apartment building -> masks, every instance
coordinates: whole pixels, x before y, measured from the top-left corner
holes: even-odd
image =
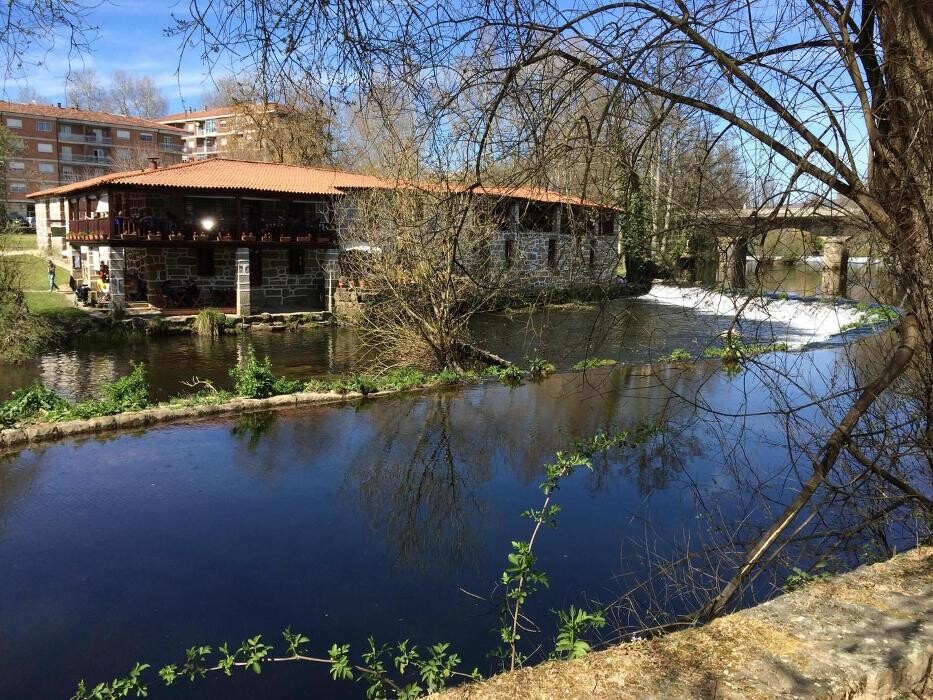
[[[224,156],[241,156],[249,152],[249,144],[257,130],[257,121],[274,118],[282,108],[277,105],[262,106],[258,105],[254,107],[230,106],[198,110],[188,110],[184,112],[165,116],[157,120],[163,125],[180,129],[185,132],[184,138],[183,161],[192,161]]]
[[[34,203],[26,197],[30,193],[118,171],[142,167],[149,158],[157,158],[166,165],[181,162],[183,146],[183,131],[151,120],[66,107],[0,101],[0,123],[16,138],[17,146],[6,162],[7,210],[34,217]],[[64,213],[49,214],[48,220],[64,219]]]

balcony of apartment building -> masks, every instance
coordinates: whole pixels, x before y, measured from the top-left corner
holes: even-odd
[[[86,164],[101,166],[110,166],[113,160],[108,156],[102,153],[82,154],[73,153],[62,148],[59,159],[63,163]]]
[[[69,131],[61,131],[57,134],[59,142],[110,146],[113,142],[112,137],[96,133],[80,133]]]

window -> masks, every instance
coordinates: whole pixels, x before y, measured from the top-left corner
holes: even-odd
[[[305,250],[302,248],[288,249],[288,274],[293,275],[303,275],[305,271]]]
[[[173,145],[171,136],[166,135],[162,137],[162,143],[164,147],[170,147]]]
[[[216,125],[214,120],[206,120],[204,125],[204,129],[205,133],[214,133],[216,130]]]
[[[10,170],[16,170],[23,171],[25,168],[25,163],[21,161],[10,161],[9,166]]]
[[[18,118],[7,118],[6,123],[7,127],[12,128],[22,128],[22,120]]]
[[[511,239],[506,239],[504,247],[504,260],[507,267],[511,266],[513,261],[514,245],[514,241]]]
[[[116,136],[118,139],[127,140],[130,138],[130,132],[127,130],[122,130],[118,129],[116,132]]]
[[[20,182],[11,182],[9,188],[11,193],[25,194],[27,192],[27,188],[26,183]]]
[[[556,239],[548,239],[547,250],[547,266],[550,268],[556,268],[556,252],[557,254],[556,245]]]
[[[221,137],[220,140],[220,145],[222,146],[226,146],[227,144],[227,138],[225,137]]]
[[[197,275],[204,277],[213,277],[215,274],[215,262],[214,249],[210,248],[199,248],[197,251]]]
[[[47,143],[39,142],[37,145],[37,151],[40,153],[53,153],[53,146],[51,143]]]
[[[148,133],[143,132],[139,134],[139,140],[147,142],[151,142],[155,139],[151,133]]]
[[[50,163],[39,163],[38,168],[39,173],[55,173],[55,168],[54,164]]]
[[[262,286],[262,262],[261,249],[257,248],[250,248],[249,253],[249,257],[250,285],[257,287]]]
[[[41,120],[37,122],[37,131],[42,132],[52,132],[52,125],[50,121]]]

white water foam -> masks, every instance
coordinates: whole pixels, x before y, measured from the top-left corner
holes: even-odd
[[[661,304],[679,307],[699,314],[722,317],[735,317],[741,311],[737,327],[742,336],[762,342],[786,342],[790,348],[798,348],[810,343],[823,341],[841,332],[842,327],[856,320],[858,314],[854,306],[764,297],[728,296],[715,291],[693,287],[680,287],[665,285],[654,285],[649,293],[641,298]]]

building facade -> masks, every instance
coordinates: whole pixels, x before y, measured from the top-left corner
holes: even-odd
[[[88,284],[94,283],[103,262],[109,271],[108,299],[113,307],[144,301],[156,308],[186,311],[209,305],[244,317],[258,312],[333,310],[334,293],[346,261],[363,251],[384,251],[360,242],[360,220],[344,213],[358,210],[358,203],[371,192],[414,187],[356,173],[300,166],[212,158],[163,168],[157,167],[108,175],[31,194],[39,209],[52,206],[69,212],[64,235],[68,248],[80,253],[81,275]],[[532,290],[608,283],[618,264],[615,212],[565,195],[525,188],[472,191],[503,212],[502,224],[488,243],[487,265],[514,270],[515,285]],[[47,221],[37,221],[37,239],[41,248],[55,233]],[[574,219],[592,223],[575,227]]]
[[[227,155],[247,149],[257,131],[256,118],[274,118],[278,108],[272,105],[265,109],[257,107],[248,111],[234,106],[225,106],[211,109],[191,110],[163,117],[158,120],[161,124],[184,131],[183,161],[203,160]]]
[[[8,160],[6,173],[7,189],[5,196],[8,209],[26,216],[36,216],[33,202],[26,196],[33,192],[98,176],[111,172],[140,167],[150,158],[158,158],[161,163],[168,165],[181,162],[183,144],[181,131],[150,120],[65,107],[4,102],[0,101],[0,123],[10,131],[16,143],[15,151]],[[48,212],[47,220],[60,221],[65,219],[65,212]]]

